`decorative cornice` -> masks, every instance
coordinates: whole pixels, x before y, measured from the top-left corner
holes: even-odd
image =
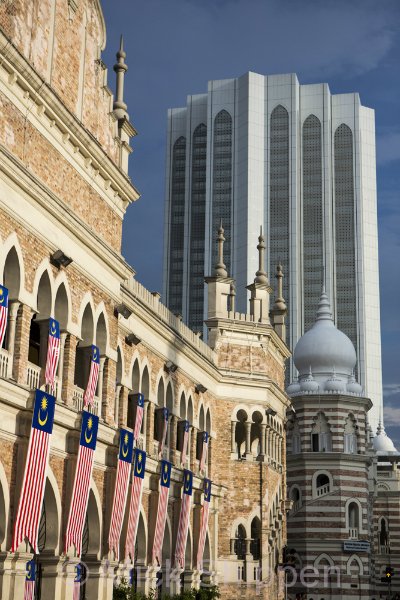
[[[130,180],[111,159],[93,135],[83,125],[73,113],[68,110],[62,101],[50,86],[45,82],[31,65],[19,52],[0,29],[0,44],[1,66],[8,73],[10,85],[18,85],[24,93],[26,98],[35,106],[38,113],[47,116],[52,126],[60,130],[62,136],[68,141],[74,145],[76,149],[93,168],[110,186],[126,205],[139,199],[139,193]]]

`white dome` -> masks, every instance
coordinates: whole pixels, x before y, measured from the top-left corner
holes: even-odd
[[[300,392],[300,385],[298,381],[298,378],[297,378],[289,384],[286,390],[286,393],[290,396],[291,396]]]
[[[362,386],[358,383],[357,383],[355,379],[354,375],[353,373],[347,385],[347,392],[355,394],[362,394]]]
[[[300,378],[299,384],[300,382],[300,389],[301,391],[310,392],[314,392],[318,391],[319,387],[318,383],[314,380],[311,369],[311,367],[308,374],[305,378]]]
[[[338,392],[338,393],[346,391],[346,382],[344,381],[340,378],[336,376],[336,371],[334,368],[331,377],[326,381],[324,390],[331,392]]]
[[[345,392],[356,363],[356,353],[352,342],[344,333],[337,329],[333,321],[329,301],[324,289],[320,298],[315,324],[299,340],[294,350],[293,359],[299,374],[300,382],[311,370],[314,380],[318,383],[320,390]]]
[[[399,455],[400,453],[396,449],[393,442],[387,435],[383,427],[380,422],[377,430],[377,434],[372,441],[375,452],[379,455],[394,455],[392,454]]]

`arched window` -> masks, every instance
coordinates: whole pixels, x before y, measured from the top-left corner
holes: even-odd
[[[297,419],[296,419],[293,424],[291,432],[291,448],[292,454],[297,454],[301,453],[301,438],[299,426]]]
[[[260,549],[261,551],[261,522],[259,518],[255,516],[251,523],[251,538],[250,551],[253,556],[253,560],[259,560],[261,554]]]
[[[293,486],[290,492],[290,500],[293,502],[292,511],[295,512],[300,508],[302,504],[301,497],[301,492],[299,487],[297,486]]]
[[[389,537],[389,530],[387,518],[381,517],[379,521],[378,539],[379,551],[382,554],[387,554],[390,552]]]
[[[358,539],[359,535],[360,521],[360,509],[358,503],[353,501],[348,504],[347,509],[347,514],[349,533],[349,538],[354,539]]]
[[[235,427],[235,442],[236,452],[239,459],[246,457],[246,428],[245,424],[247,420],[247,413],[243,410],[239,410],[237,414],[237,421]]]
[[[82,318],[81,329],[81,339],[78,344],[76,350],[74,382],[79,388],[84,389],[86,385],[89,376],[91,344],[93,344],[94,336],[94,325],[92,309],[90,304],[88,303],[85,308]]]
[[[182,314],[182,287],[184,256],[183,258],[184,244],[185,191],[186,146],[186,138],[181,136],[174,143],[172,155],[171,193],[170,200],[170,220],[169,243],[169,257],[168,306],[172,312]]]
[[[140,372],[138,360],[135,360],[132,371],[132,392],[129,393],[128,398],[128,408],[127,423],[128,427],[134,429],[136,420],[137,402],[139,386],[140,376]],[[143,426],[143,420],[142,423]]]
[[[246,555],[246,531],[244,526],[240,524],[236,530],[234,548],[234,552],[238,560],[244,560]]]
[[[334,209],[335,219],[335,250],[336,272],[336,287],[337,327],[348,335],[357,351],[357,329],[356,306],[357,297],[356,282],[352,275],[356,268],[355,217],[355,206],[353,160],[353,135],[351,129],[343,122],[336,130],[334,136],[334,159],[335,205]]]
[[[252,416],[251,435],[251,452],[254,457],[258,457],[261,451],[261,425],[263,418],[261,412],[255,411]]]
[[[311,436],[311,447],[313,452],[329,452],[332,450],[331,435],[330,428],[324,413],[319,412],[317,416],[313,425]]]
[[[188,321],[189,327],[195,331],[203,332],[204,292],[204,251],[205,227],[206,181],[207,126],[202,123],[196,127],[193,133],[192,160],[190,229],[189,300],[189,316]]]
[[[304,297],[303,301],[304,311],[304,331],[308,330],[313,324],[321,290],[321,283],[323,279],[323,230],[322,187],[322,145],[321,122],[315,115],[311,115],[304,121],[303,128],[303,283]]]
[[[222,110],[216,116],[214,120],[213,153],[213,179],[212,212],[212,267],[217,263],[217,246],[215,243],[215,234],[222,220],[224,231],[224,236],[226,241],[224,245],[224,260],[228,273],[230,273],[231,267],[231,238],[232,234],[231,230],[232,212],[232,117],[226,110]]]
[[[357,454],[358,449],[357,440],[356,427],[354,419],[350,414],[346,420],[344,432],[344,453],[351,454]]]
[[[319,497],[327,494],[330,493],[331,489],[331,481],[328,475],[324,473],[321,473],[317,475],[315,482],[315,497]]]
[[[289,118],[288,111],[281,105],[277,105],[272,112],[270,119],[270,193],[269,216],[270,259],[269,268],[269,273],[274,273],[279,261],[282,265],[284,274],[283,283],[283,294],[287,305],[289,308],[290,296],[289,292],[290,274],[289,247],[290,231],[289,227],[290,219],[289,138]],[[290,310],[285,317],[287,331],[289,331],[289,324]],[[291,371],[287,368],[287,378]]]

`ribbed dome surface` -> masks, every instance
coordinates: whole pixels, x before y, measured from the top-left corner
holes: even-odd
[[[391,455],[395,454],[396,455],[400,454],[396,449],[393,442],[390,437],[388,437],[384,429],[380,421],[377,431],[377,435],[372,439],[374,449],[377,455]]]

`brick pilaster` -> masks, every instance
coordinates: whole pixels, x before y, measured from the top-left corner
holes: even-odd
[[[64,351],[63,372],[62,388],[61,397],[63,402],[67,405],[72,406],[73,402],[73,393],[74,383],[75,365],[76,353],[77,339],[74,335],[68,334],[65,341]]]
[[[24,385],[27,383],[27,368],[29,348],[29,340],[32,312],[31,308],[24,304],[21,304],[18,311],[15,334],[14,357],[14,364],[13,373],[17,382]]]

